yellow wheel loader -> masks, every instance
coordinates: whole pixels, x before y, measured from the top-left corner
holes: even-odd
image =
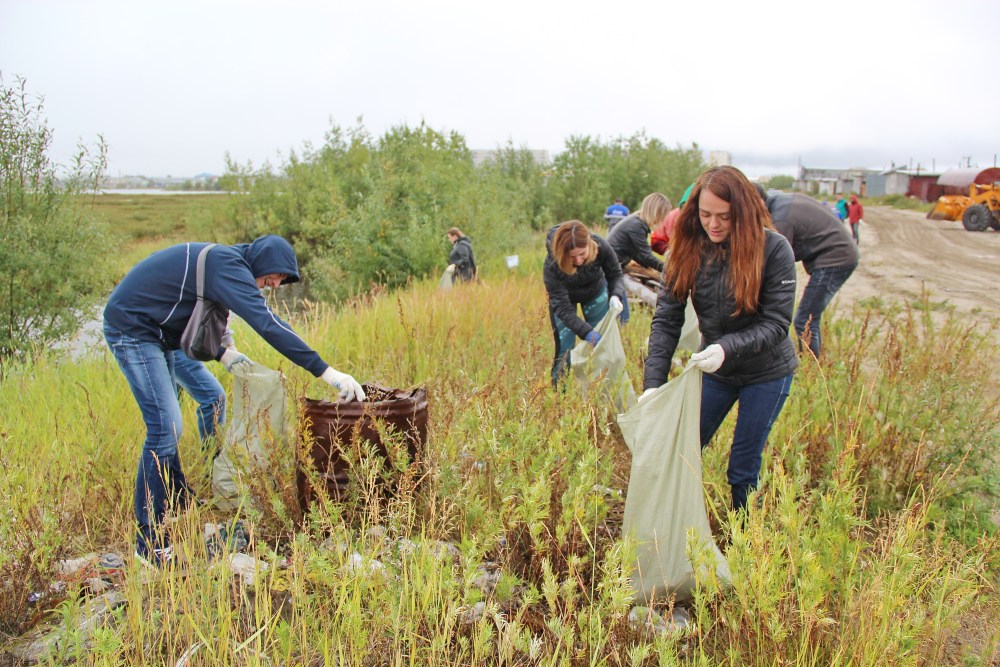
[[[928,219],[957,221],[961,220],[966,230],[971,231],[983,231],[991,227],[995,230],[1000,231],[1000,184],[986,185],[971,183],[968,196],[958,195],[946,195],[939,197],[935,205],[927,215]]]

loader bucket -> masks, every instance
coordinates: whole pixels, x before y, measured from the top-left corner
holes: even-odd
[[[927,219],[939,220],[960,221],[966,208],[972,203],[970,198],[962,195],[946,195],[939,197],[935,205],[927,214]]]

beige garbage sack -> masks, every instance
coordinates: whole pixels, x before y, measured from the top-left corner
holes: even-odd
[[[632,577],[636,600],[649,602],[675,593],[679,601],[692,597],[695,586],[695,573],[688,556],[688,535],[690,531],[696,549],[706,551],[710,561],[714,558],[716,575],[727,584],[730,579],[728,564],[714,541],[706,512],[702,479],[700,436],[700,408],[702,372],[690,366],[678,377],[657,389],[626,413],[618,416],[619,427],[633,456],[623,524],[623,535],[637,541],[637,566]]]
[[[685,317],[677,347],[677,350],[686,350],[693,353],[699,351],[701,346],[701,336],[698,319],[690,297],[686,303],[685,313]]]
[[[452,289],[454,281],[454,272],[450,272],[446,270],[443,273],[438,285],[438,290],[447,290]]]
[[[221,451],[214,461],[213,472],[213,491],[215,504],[219,509],[230,510],[247,503],[245,477],[260,474],[268,459],[267,449],[286,444],[289,430],[286,418],[286,396],[282,374],[253,361],[234,363],[233,415],[227,426]]]
[[[570,352],[570,366],[582,388],[584,397],[587,397],[592,385],[598,383],[600,389],[613,403],[618,413],[624,412],[636,404],[636,395],[625,369],[626,361],[616,313],[611,308],[595,328],[602,337],[595,348],[585,341],[580,341]]]

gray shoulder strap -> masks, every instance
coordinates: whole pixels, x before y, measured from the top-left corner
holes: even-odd
[[[204,279],[206,258],[208,251],[216,245],[215,243],[210,243],[205,246],[199,254],[196,267],[196,292],[198,300],[202,300],[204,292]]]

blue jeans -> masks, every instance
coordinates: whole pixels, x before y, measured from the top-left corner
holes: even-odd
[[[137,525],[137,554],[150,559],[152,549],[160,549],[169,545],[169,538],[163,529],[163,517],[171,505],[184,506],[194,498],[184,476],[177,446],[182,433],[182,415],[176,392],[173,356],[159,344],[139,340],[105,325],[104,330],[105,338],[128,383],[141,412],[146,428],[146,436],[138,466],[134,496],[134,509]]]
[[[727,473],[727,478],[731,487],[733,509],[738,510],[746,506],[748,493],[757,487],[763,452],[769,433],[789,394],[794,374],[773,380],[740,386],[725,384],[705,373],[702,383],[702,397],[700,427],[702,449],[708,444],[735,403],[739,402],[738,413]]]
[[[197,411],[199,434],[203,442],[215,433],[217,426],[225,423],[226,409],[226,394],[221,384],[202,362],[190,359],[180,349],[170,352],[173,358],[175,378],[177,385],[186,391],[199,405]]]
[[[552,370],[552,384],[557,388],[568,372],[570,352],[575,345],[577,337],[575,333],[560,320],[550,308],[550,320],[553,330],[555,346],[555,355]],[[609,297],[606,289],[590,301],[582,304],[583,315],[586,322],[594,327],[602,320],[609,310]]]
[[[794,328],[798,337],[800,350],[805,342],[816,358],[820,357],[821,347],[821,319],[823,312],[836,294],[857,267],[855,265],[814,269],[802,295],[794,319]]]

